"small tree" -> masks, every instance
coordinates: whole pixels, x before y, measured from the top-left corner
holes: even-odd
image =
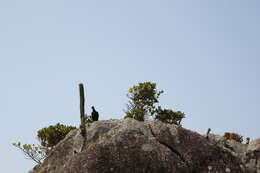
[[[39,164],[42,163],[42,159],[43,161],[46,157],[46,151],[42,148],[39,146],[37,146],[33,144],[32,145],[30,144],[22,144],[19,142],[17,143],[13,143],[12,145],[20,149],[25,155],[28,159],[32,159],[34,161]]]
[[[151,116],[163,122],[171,124],[179,124],[180,126],[181,121],[185,116],[186,115],[182,112],[178,111],[176,112],[170,109],[163,109],[159,106],[160,107],[156,107],[155,104],[159,102],[159,96],[164,92],[161,90],[157,90],[156,87],[156,83],[148,82],[145,82],[141,83],[137,84],[139,85],[134,86],[128,90],[128,92],[127,96],[130,100],[128,104],[127,105],[127,110],[125,111],[126,115],[125,118],[133,118],[140,121],[144,121],[149,116]]]
[[[136,86],[134,86],[128,90],[128,92],[127,96],[130,100],[127,106],[126,114],[125,118],[132,118],[136,119],[140,121],[144,121],[146,117],[147,116],[152,115],[154,114],[156,109],[155,104],[156,103],[158,103],[158,99],[161,93],[162,95],[163,91],[158,91],[156,88],[156,83],[148,82],[142,82],[144,83],[140,83]]]
[[[40,144],[41,145],[29,144],[21,144],[20,142],[16,143],[13,143],[13,147],[14,146],[18,148],[25,154],[27,158],[31,159],[37,163],[39,164],[47,157],[49,153],[53,148],[56,145],[63,139],[64,139],[67,134],[72,130],[76,128],[77,127],[63,125],[59,123],[58,124],[49,126],[49,127],[38,130],[37,135],[37,139],[39,140]]]

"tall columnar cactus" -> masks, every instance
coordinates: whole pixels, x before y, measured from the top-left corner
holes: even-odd
[[[86,137],[86,133],[85,118],[85,107],[84,109],[85,102],[84,91],[84,87],[82,83],[80,83],[79,86],[80,102],[80,115],[81,125],[80,123],[81,134],[84,138]]]

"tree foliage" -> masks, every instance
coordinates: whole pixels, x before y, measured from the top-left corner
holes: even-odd
[[[145,111],[142,110],[137,108],[131,108],[129,111],[125,112],[126,114],[124,118],[131,118],[135,119],[139,121],[144,121],[145,119]]]
[[[40,144],[41,145],[29,144],[21,144],[20,142],[16,143],[13,143],[13,147],[14,146],[18,148],[24,153],[27,158],[31,159],[37,163],[40,164],[48,155],[54,146],[58,144],[62,139],[64,139],[67,134],[72,130],[76,128],[77,127],[63,125],[59,123],[55,125],[54,125],[38,130],[37,135],[37,139],[39,140]]]
[[[176,112],[170,109],[162,109],[159,105],[157,108],[156,103],[160,102],[159,101],[159,96],[164,92],[161,90],[157,90],[156,87],[156,83],[148,82],[144,82],[142,83],[138,83],[140,84],[134,86],[128,90],[127,97],[129,98],[129,102],[127,105],[127,110],[124,112],[126,113],[125,118],[133,118],[140,121],[144,121],[148,117],[150,116],[154,118],[162,121],[166,123],[175,124],[180,124],[182,119],[185,117],[185,113],[178,111]]]
[[[140,121],[144,121],[145,117],[151,115],[153,115],[156,109],[155,104],[156,103],[158,103],[158,99],[161,93],[162,95],[163,91],[158,91],[156,88],[156,83],[148,82],[144,82],[142,83],[137,84],[139,85],[134,86],[128,90],[127,97],[130,99],[128,104],[127,105],[127,109],[125,118],[127,118],[127,117],[136,119]]]

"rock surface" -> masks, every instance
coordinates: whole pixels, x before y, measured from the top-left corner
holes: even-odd
[[[42,164],[35,167],[30,173],[126,173],[217,173],[233,173],[260,173],[259,146],[260,142],[252,142],[248,145],[236,143],[230,145],[219,136],[211,135],[208,140],[203,136],[197,133],[175,125],[166,124],[159,121],[152,121],[140,122],[133,119],[126,119],[124,120],[103,120],[95,122],[87,126],[87,139],[86,144],[83,148],[83,139],[78,128],[72,131],[58,144],[50,155]]]
[[[260,139],[257,139],[252,141],[248,144],[242,144],[233,140],[226,140],[221,136],[212,134],[210,135],[209,136],[209,140],[210,140],[218,146],[225,150],[229,152],[234,156],[240,159],[245,166],[250,172],[251,173],[260,173]]]

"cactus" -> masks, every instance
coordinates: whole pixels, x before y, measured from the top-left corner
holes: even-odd
[[[80,123],[81,134],[84,138],[86,137],[86,133],[85,118],[85,107],[84,109],[85,102],[84,91],[84,87],[82,83],[80,83],[79,86],[80,103],[80,115],[81,125]]]

